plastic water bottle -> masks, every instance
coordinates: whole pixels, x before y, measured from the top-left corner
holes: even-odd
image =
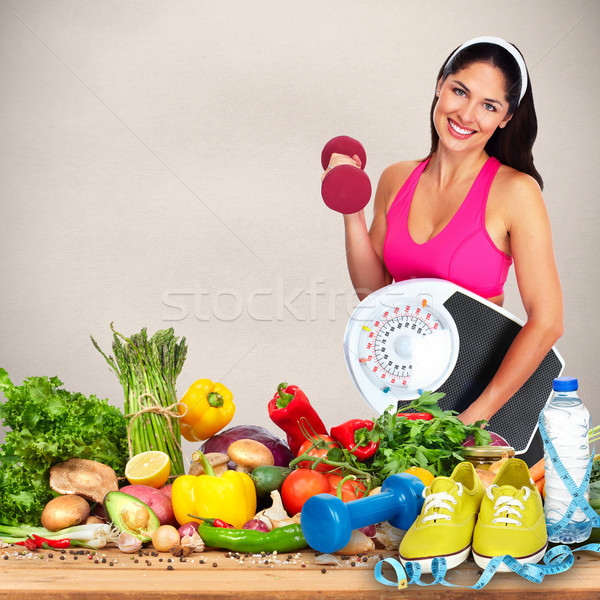
[[[578,383],[575,377],[559,377],[553,381],[554,394],[542,411],[544,424],[553,446],[563,465],[571,476],[577,487],[582,485],[589,459],[589,448],[588,435],[590,427],[590,414],[577,395]],[[550,458],[549,449],[545,447],[545,498],[544,509],[546,521],[549,525],[558,522],[565,514],[572,500],[572,495],[556,470]],[[586,541],[591,534],[592,522],[578,507],[570,522],[548,540],[557,543],[576,543]],[[585,493],[586,501],[589,497],[589,486]]]

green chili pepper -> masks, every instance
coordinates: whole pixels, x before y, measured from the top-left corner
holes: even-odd
[[[293,524],[277,528],[269,532],[246,529],[230,529],[215,527],[208,524],[201,524],[198,532],[206,546],[247,553],[276,552],[289,552],[305,548],[307,544],[299,524]]]

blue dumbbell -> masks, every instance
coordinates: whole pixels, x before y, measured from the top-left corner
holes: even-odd
[[[301,509],[301,525],[304,537],[311,548],[324,553],[334,552],[343,548],[348,544],[353,530],[380,522],[387,521],[395,527],[405,530],[409,528],[420,513],[424,500],[423,492],[425,487],[419,478],[413,475],[403,473],[390,476],[383,483],[381,493],[345,503],[334,495],[326,493],[315,495],[307,500]]]

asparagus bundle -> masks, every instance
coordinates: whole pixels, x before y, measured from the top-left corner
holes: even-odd
[[[116,331],[111,323],[113,334],[112,348],[114,356],[107,356],[100,348],[94,338],[90,336],[95,347],[103,355],[109,366],[116,374],[124,390],[124,411],[126,415],[134,415],[144,409],[155,405],[152,399],[144,394],[152,395],[162,409],[173,406],[177,401],[175,382],[182,369],[187,353],[185,336],[178,342],[179,338],[175,337],[173,328],[158,331],[149,339],[146,328],[128,338]],[[132,450],[133,455],[150,450],[159,450],[168,454],[171,461],[171,475],[179,475],[184,473],[183,457],[180,448],[180,429],[178,419],[161,413],[146,412],[135,417],[130,417],[130,430]]]

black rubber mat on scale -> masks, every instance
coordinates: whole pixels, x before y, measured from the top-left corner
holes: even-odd
[[[463,411],[481,394],[496,372],[513,340],[522,326],[486,305],[460,292],[456,292],[443,303],[454,319],[459,334],[460,346],[456,365],[449,378],[436,390],[447,394],[438,404],[445,410]],[[555,352],[551,350],[534,373],[515,395],[491,418],[487,428],[505,438],[518,454],[526,451],[537,428],[538,416],[552,392],[553,379],[561,374],[562,364]]]

